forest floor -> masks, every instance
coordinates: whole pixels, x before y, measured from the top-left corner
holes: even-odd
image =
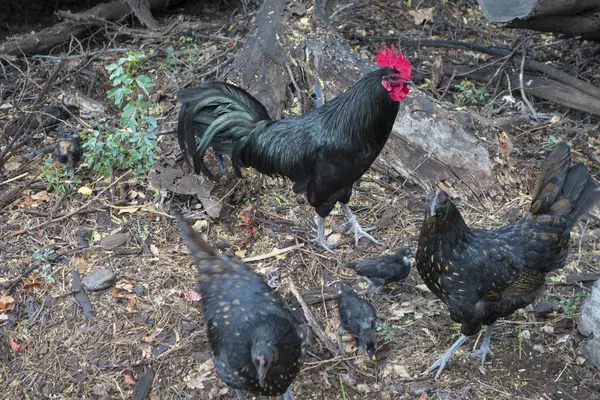
[[[76,169],[77,184],[48,183],[53,167],[41,150],[50,148],[60,135],[54,128],[32,130],[30,143],[11,156],[0,176],[0,197],[17,188],[16,200],[0,206],[0,295],[0,397],[4,399],[128,399],[140,377],[153,371],[151,399],[232,399],[236,396],[215,375],[197,294],[195,271],[168,208],[183,208],[208,240],[226,253],[256,260],[248,261],[257,272],[269,275],[281,294],[292,303],[288,280],[292,280],[301,292],[331,293],[330,283],[340,280],[363,292],[368,285],[342,264],[348,261],[375,257],[407,243],[416,248],[425,193],[418,187],[369,172],[356,188],[351,204],[363,226],[374,226],[379,245],[362,240],[356,248],[351,237],[342,231],[343,215],[338,207],[326,221],[334,231],[329,239],[344,243],[331,255],[306,242],[313,223],[313,210],[302,197],[294,195],[288,182],[261,177],[249,170],[241,181],[230,171],[207,190],[215,201],[212,207],[194,197],[157,189],[147,176],[129,176],[110,187],[123,172],[115,168],[113,180],[95,175],[83,164]],[[461,331],[450,319],[446,307],[427,290],[415,269],[404,283],[387,288],[394,300],[374,297],[379,319],[377,361],[356,354],[353,340],[345,336],[346,356],[332,357],[316,338],[304,367],[292,387],[297,400],[310,399],[600,399],[600,372],[580,355],[577,325],[580,309],[592,283],[585,279],[600,271],[600,222],[592,217],[574,227],[566,268],[547,276],[548,288],[540,301],[552,301],[555,310],[545,315],[534,305],[496,323],[492,344],[494,354],[482,369],[478,360],[464,354],[483,339],[474,338],[456,355],[438,381],[422,374],[451,344]],[[406,2],[370,1],[336,14],[333,25],[365,57],[372,58],[387,35],[415,39],[439,38],[510,47],[527,38],[543,60],[594,85],[600,85],[600,59],[587,56],[594,44],[554,36],[499,28],[486,22],[478,8],[469,1],[444,2],[425,0],[408,7]],[[191,83],[219,79],[228,61],[239,51],[254,22],[254,11],[209,5],[200,10],[183,10],[157,17],[162,24],[187,21],[196,29],[177,30],[159,39],[116,35],[110,47],[143,51],[149,58],[138,67],[157,84],[152,90],[159,131],[175,129],[178,110],[175,92]],[[551,122],[522,124],[509,132],[481,132],[481,138],[497,144],[498,152],[491,156],[506,193],[475,204],[464,199],[457,204],[470,227],[497,227],[522,217],[529,206],[531,186],[542,158],[556,140],[571,141],[574,161],[586,162],[595,178],[600,179],[598,118],[534,101],[536,111],[555,114]],[[486,62],[487,56],[458,49],[403,47],[414,68],[415,81],[428,96],[496,119],[517,112],[521,94],[466,81],[431,78],[436,59],[478,66]],[[105,67],[124,56],[122,51],[91,57],[73,57],[62,67],[56,84],[49,86],[46,104],[55,103],[59,97],[81,92],[105,107],[107,120],[118,120],[119,115],[106,95],[111,86]],[[58,63],[58,58],[20,58],[8,62],[0,57],[6,72],[16,84],[12,93],[0,92],[0,133],[24,112],[40,113],[32,104]],[[73,292],[74,270],[84,277],[104,267],[114,271],[117,280],[106,290],[88,293],[93,320],[86,319]],[[175,135],[165,134],[159,140],[157,165],[163,168],[181,167],[191,175],[181,156]],[[325,332],[335,341],[338,322],[336,301],[325,296],[311,306]],[[87,52],[97,52],[108,39],[101,34],[78,39]],[[67,122],[84,132],[86,120],[74,118]],[[8,134],[0,135],[0,151],[9,139]],[[24,270],[29,273],[8,287]]]

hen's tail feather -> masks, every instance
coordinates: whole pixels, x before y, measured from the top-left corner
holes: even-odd
[[[547,158],[544,164],[543,173],[537,194],[532,203],[531,210],[534,214],[545,213],[553,215],[568,215],[573,225],[594,206],[600,199],[600,188],[598,184],[589,174],[588,167],[581,163],[571,166],[570,147],[564,143],[560,143]]]
[[[179,114],[178,133],[179,143],[187,161],[197,173],[201,171],[205,173],[208,171],[204,163],[204,154],[208,148],[212,147],[218,155],[226,155],[230,156],[238,174],[240,162],[237,158],[239,151],[235,151],[239,141],[249,136],[258,127],[263,126],[265,121],[271,121],[265,108],[261,103],[245,91],[237,87],[221,82],[207,82],[195,88],[185,89],[178,92],[178,99],[183,105]]]

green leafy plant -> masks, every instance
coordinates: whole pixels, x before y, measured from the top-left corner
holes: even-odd
[[[167,55],[166,60],[167,65],[173,67],[181,65],[193,65],[198,58],[201,52],[200,47],[194,43],[194,38],[185,36],[180,36],[176,43],[175,43],[166,47],[166,51]]]
[[[572,316],[579,313],[581,307],[583,306],[586,295],[586,292],[577,292],[573,294],[573,298],[563,298],[557,301],[559,304],[563,306],[565,310],[564,313],[565,315]]]
[[[550,147],[554,147],[560,143],[564,141],[561,136],[559,136],[549,135],[548,140],[548,146]],[[565,142],[570,148],[573,145],[571,141],[565,141]]]
[[[465,79],[458,84],[453,87],[459,91],[453,94],[453,98],[455,103],[460,106],[465,105],[470,105],[475,106],[480,105],[485,103],[490,95],[487,91],[488,90],[476,88],[475,84],[471,80]]]
[[[106,66],[113,88],[108,92],[107,97],[113,100],[116,107],[122,110],[118,128],[112,128],[105,125],[97,125],[87,136],[83,145],[85,162],[94,170],[104,176],[112,176],[113,168],[132,169],[137,174],[146,174],[157,158],[154,151],[157,143],[155,131],[157,124],[152,103],[147,100],[151,97],[148,89],[156,85],[147,75],[138,74],[137,68],[147,58],[143,52],[129,52],[126,57],[121,58],[115,63]]]
[[[81,184],[81,180],[75,177],[73,170],[66,170],[59,164],[53,161],[52,156],[48,156],[45,161],[44,168],[42,172],[42,178],[45,182],[47,190],[62,193],[72,192],[77,186]]]
[[[386,322],[384,322],[384,323],[378,326],[377,325],[377,330],[386,341],[391,341],[393,338],[393,330],[399,328],[395,325],[391,325]]]
[[[33,253],[32,257],[37,264],[41,265],[33,271],[39,275],[43,279],[50,283],[54,283],[55,279],[52,275],[52,266],[49,259],[55,256],[54,250],[48,249],[38,249]]]

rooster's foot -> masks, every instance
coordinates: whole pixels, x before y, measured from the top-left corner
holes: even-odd
[[[488,354],[494,356],[494,355],[490,348],[492,329],[492,325],[487,326],[485,336],[480,349],[472,353],[471,352],[471,356],[481,358],[481,366],[483,369],[486,358]]]
[[[437,380],[454,353],[461,347],[467,339],[467,336],[463,335],[440,357],[425,373],[427,374],[433,371],[437,368],[439,368],[436,374],[434,379]]]
[[[244,400],[244,395],[242,391],[237,389],[235,390],[236,398],[239,400]]]
[[[355,245],[358,246],[358,243],[361,238],[364,237],[376,244],[381,244],[375,238],[368,233],[376,228],[362,228],[351,211],[348,205],[342,203],[342,208],[347,220],[347,224],[350,225],[350,230],[349,228],[348,233],[353,232],[355,237]]]
[[[327,251],[334,254],[333,249],[340,244],[333,242],[327,242],[325,237],[324,224],[324,218],[318,216],[317,231],[317,237],[310,241],[317,244]]]
[[[284,394],[280,396],[280,400],[295,400],[295,398],[290,388],[288,388]]]

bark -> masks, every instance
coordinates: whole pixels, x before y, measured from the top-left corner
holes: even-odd
[[[245,44],[226,77],[247,90],[266,106],[271,116],[280,116],[285,108],[300,112],[308,112],[312,107],[311,93],[316,78],[320,79],[326,99],[330,99],[342,93],[367,72],[377,67],[370,62],[361,59],[337,33],[326,22],[313,16],[296,15],[293,10],[287,9],[285,0],[265,0],[257,15],[257,27]],[[443,180],[448,184],[470,192],[492,190],[495,182],[488,151],[475,135],[475,125],[468,113],[453,111],[452,107],[434,103],[414,88],[409,97],[401,105],[393,131],[384,150],[373,165],[374,169],[396,178],[403,178],[428,190],[436,181]],[[294,97],[300,104],[293,102]]]

